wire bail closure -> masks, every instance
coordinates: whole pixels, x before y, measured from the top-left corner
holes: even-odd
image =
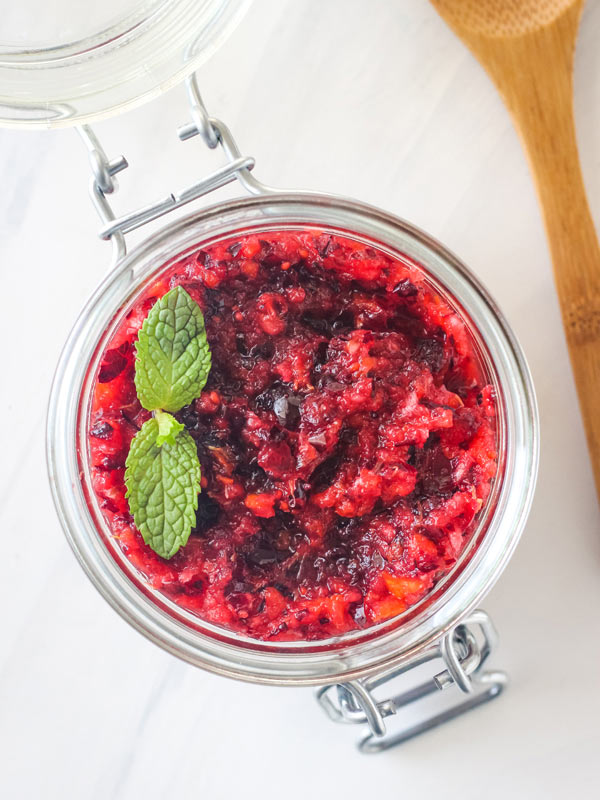
[[[317,700],[329,718],[336,723],[363,725],[367,730],[357,744],[359,751],[366,754],[378,753],[398,745],[457,717],[499,696],[508,683],[507,674],[498,671],[486,672],[482,668],[497,641],[496,631],[488,615],[483,610],[477,610],[447,633],[437,644],[401,665],[367,678],[321,687],[316,692]],[[385,720],[394,717],[406,706],[452,686],[468,696],[465,700],[460,698],[449,707],[403,726],[395,725],[395,730],[388,732]],[[446,668],[427,681],[383,700],[376,700],[373,690],[420,666],[440,658]]]
[[[114,176],[129,166],[127,159],[122,155],[112,161],[108,158],[93,129],[88,125],[77,126],[78,131],[87,148],[92,173],[89,190],[92,201],[103,224],[99,232],[100,238],[112,241],[113,247],[111,270],[127,253],[125,238],[126,234],[184,205],[221,187],[238,180],[244,189],[254,195],[274,193],[278,191],[257,180],[251,173],[255,163],[254,157],[243,157],[227,125],[220,120],[209,116],[199,91],[196,75],[192,74],[185,80],[192,121],[177,130],[181,142],[199,135],[211,150],[220,144],[228,162],[201,180],[182,190],[173,192],[151,204],[119,217],[115,214],[107,197],[118,189]]]

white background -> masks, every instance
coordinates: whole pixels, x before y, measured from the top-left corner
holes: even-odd
[[[107,268],[110,247],[95,238],[98,222],[87,198],[87,158],[75,133],[0,132],[0,390],[1,394],[0,569],[0,795],[5,799],[240,798],[259,799],[410,797],[475,799],[597,797],[600,705],[600,553],[599,516],[553,285],[548,250],[526,162],[509,118],[485,74],[424,0],[257,0],[240,27],[199,76],[210,111],[228,122],[245,153],[256,156],[258,177],[273,184],[347,194],[390,210],[428,230],[460,255],[484,281],[507,314],[528,356],[538,391],[542,428],[542,457],[537,494],[527,530],[513,560],[485,603],[502,634],[495,664],[510,671],[513,686],[499,701],[384,756],[360,757],[353,748],[354,730],[333,726],[315,705],[308,689],[259,688],[211,676],[175,660],[130,629],[94,591],[67,547],[52,507],[44,464],[44,417],[51,376],[62,345],[80,308]],[[122,212],[204,175],[219,159],[197,140],[178,144],[173,131],[187,119],[183,92],[179,89],[146,107],[97,126],[109,154],[126,153],[131,163],[114,203]],[[600,221],[600,4],[592,1],[585,11],[576,59],[575,106],[583,167],[595,220]]]

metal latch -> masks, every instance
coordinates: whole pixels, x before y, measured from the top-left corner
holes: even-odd
[[[364,753],[376,753],[400,744],[455,718],[499,696],[509,682],[505,672],[481,670],[497,640],[496,630],[485,611],[477,610],[447,633],[435,646],[400,665],[371,677],[345,683],[325,686],[317,690],[317,699],[331,720],[338,723],[362,725],[367,729],[358,743],[358,749]],[[377,700],[374,691],[406,673],[436,659],[443,661],[445,669],[423,683],[387,698]],[[403,723],[402,709],[439,691],[456,692],[457,698],[449,707],[422,716],[415,721]]]

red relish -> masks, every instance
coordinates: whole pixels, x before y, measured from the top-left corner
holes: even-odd
[[[317,640],[364,628],[397,615],[419,601],[452,567],[468,540],[478,513],[488,497],[497,466],[494,392],[478,360],[474,344],[461,317],[431,286],[418,266],[346,237],[307,230],[236,237],[200,250],[175,264],[148,286],[107,343],[96,378],[88,432],[93,488],[106,520],[122,552],[155,589],[204,620],[262,640]],[[139,406],[134,383],[134,344],[143,321],[156,300],[176,285],[182,285],[203,310],[213,365],[202,396],[175,415],[195,440],[203,473],[196,523],[187,544],[167,562],[145,545],[129,513],[123,476],[130,441],[150,414]]]

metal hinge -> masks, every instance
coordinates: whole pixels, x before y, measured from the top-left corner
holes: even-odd
[[[122,155],[115,159],[109,159],[92,128],[87,125],[78,126],[78,130],[88,150],[92,176],[90,183],[90,194],[94,205],[103,224],[99,232],[100,239],[113,241],[112,269],[126,253],[125,235],[130,232],[192,201],[236,180],[251,194],[269,194],[278,191],[257,180],[251,173],[255,163],[254,158],[242,156],[232,135],[225,123],[208,115],[200,94],[195,74],[186,79],[186,85],[192,121],[178,129],[178,135],[182,142],[199,134],[209,148],[213,149],[220,144],[227,159],[226,164],[199,181],[179,191],[172,192],[155,202],[122,216],[116,217],[108,198],[118,188],[114,177],[129,166],[126,158]]]
[[[366,726],[366,732],[357,744],[362,753],[375,753],[403,743],[499,696],[509,681],[505,672],[484,672],[482,668],[497,640],[497,634],[489,616],[479,609],[447,633],[434,647],[396,667],[368,678],[321,687],[316,694],[318,701],[331,720],[340,723]],[[385,699],[376,700],[373,691],[424,664],[440,658],[446,668],[427,681]],[[449,706],[407,723],[402,721],[402,709],[439,691],[454,689],[458,698]],[[388,727],[393,718],[397,722],[389,732]]]

